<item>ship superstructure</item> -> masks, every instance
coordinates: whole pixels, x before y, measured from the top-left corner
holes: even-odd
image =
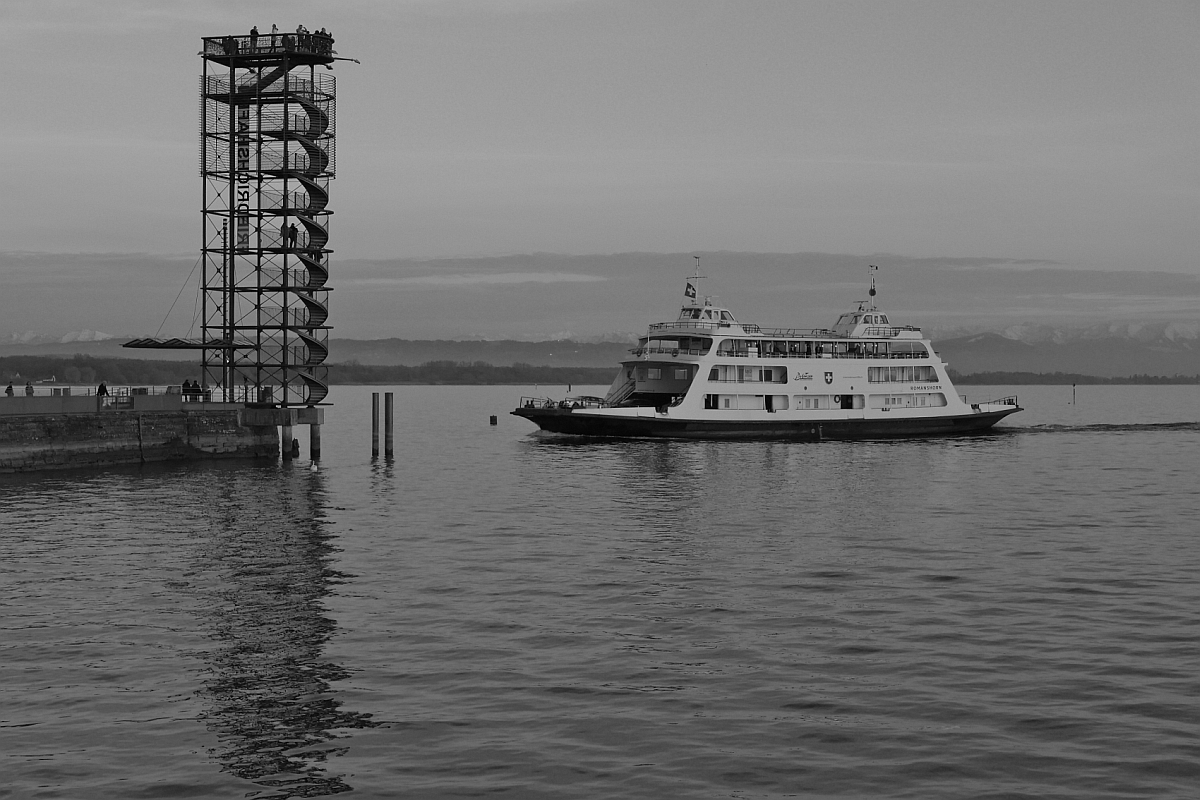
[[[958,395],[942,362],[919,327],[895,324],[888,313],[876,307],[874,280],[867,300],[839,316],[833,327],[821,329],[770,328],[739,322],[729,309],[697,296],[695,275],[689,279],[684,304],[676,320],[652,324],[624,362],[605,397],[573,397],[560,401],[524,397],[514,414],[528,418],[544,430],[587,435],[657,436],[693,438],[864,438],[941,435],[986,430],[1007,415],[1020,410],[1015,397],[973,404]]]

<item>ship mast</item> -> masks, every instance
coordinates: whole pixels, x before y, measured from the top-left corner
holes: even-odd
[[[685,298],[691,307],[695,307],[699,305],[697,301],[698,295],[698,282],[706,276],[700,275],[700,255],[694,255],[695,265],[693,275],[688,278],[685,290]]]

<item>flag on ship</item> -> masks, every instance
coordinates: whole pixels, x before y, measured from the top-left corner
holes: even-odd
[[[693,299],[697,297],[697,292],[695,286],[689,281],[686,285],[685,293],[685,297]]]

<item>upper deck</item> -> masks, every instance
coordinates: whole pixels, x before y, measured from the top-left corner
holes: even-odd
[[[332,35],[318,33],[281,32],[251,35],[203,37],[203,49],[200,54],[207,60],[229,66],[245,67],[249,66],[278,63],[285,60],[294,65],[306,64],[327,65],[335,60]]]
[[[786,338],[857,339],[868,338],[904,338],[919,339],[923,337],[920,327],[860,322],[848,327],[840,325],[830,329],[765,328],[755,324],[740,323],[732,319],[728,320],[707,320],[681,319],[670,322],[654,323],[649,326],[649,334],[674,332],[703,332],[711,334],[738,335],[742,334]]]

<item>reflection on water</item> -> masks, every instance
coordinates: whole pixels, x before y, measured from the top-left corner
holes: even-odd
[[[336,744],[343,730],[373,726],[370,715],[345,711],[329,683],[347,677],[345,669],[323,659],[323,648],[336,627],[320,605],[332,586],[346,577],[329,567],[334,549],[324,528],[324,493],[322,475],[299,465],[294,469],[220,471],[214,492],[228,500],[213,511],[206,527],[193,532],[197,540],[189,582],[201,592],[201,609],[216,647],[204,656],[208,674],[199,693],[205,703],[204,721],[221,740],[213,755],[226,771],[272,790],[256,797],[310,797],[351,791],[341,776],[330,772],[328,759],[345,751]]]

